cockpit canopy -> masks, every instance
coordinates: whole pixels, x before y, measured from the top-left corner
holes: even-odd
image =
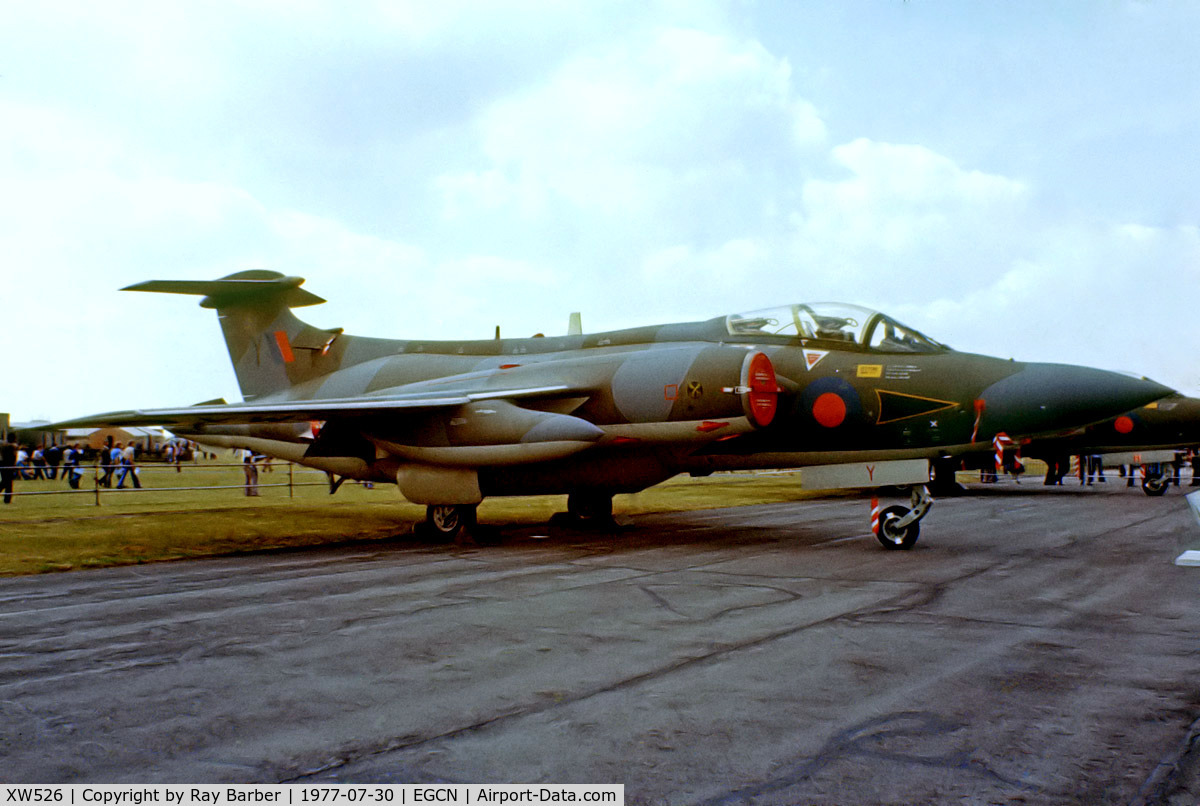
[[[726,319],[727,331],[734,336],[778,336],[849,343],[880,352],[899,353],[931,353],[948,350],[945,346],[881,313],[858,306],[842,303],[822,302],[818,303],[797,304],[741,314],[731,314]]]

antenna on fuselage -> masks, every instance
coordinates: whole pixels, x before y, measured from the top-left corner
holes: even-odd
[[[567,335],[582,335],[581,312],[572,312],[569,316],[569,321]]]

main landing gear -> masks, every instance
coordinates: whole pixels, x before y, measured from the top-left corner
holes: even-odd
[[[443,504],[426,506],[426,521],[417,524],[416,531],[427,538],[439,542],[447,542],[459,540],[484,545],[491,545],[500,542],[500,531],[495,527],[478,524],[476,505],[459,505]],[[572,493],[568,497],[567,512],[553,515],[550,522],[578,529],[593,529],[600,530],[614,528],[612,495],[605,492],[585,491]]]
[[[569,528],[602,530],[612,528],[615,524],[613,517],[612,494],[600,491],[579,491],[568,494],[567,513],[556,513],[551,518],[551,523]]]
[[[928,512],[934,500],[925,485],[912,488],[911,508],[898,505],[889,506],[880,512],[877,538],[884,548],[891,550],[910,549],[918,539],[920,521]]]
[[[567,504],[568,514],[582,525],[604,526],[611,525],[613,508],[612,496],[604,493],[596,492],[577,492],[569,495]]]
[[[454,539],[463,529],[470,530],[477,524],[476,507],[472,505],[432,505],[427,507],[425,526],[433,535],[447,539]]]
[[[481,545],[493,545],[500,542],[500,532],[496,527],[480,525],[477,520],[477,507],[473,505],[429,505],[426,511],[426,521],[417,525],[416,531],[427,538],[439,542],[459,541]]]

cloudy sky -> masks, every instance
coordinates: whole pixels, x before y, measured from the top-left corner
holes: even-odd
[[[564,332],[570,311],[581,310],[586,331],[687,320],[805,300],[844,300],[882,309],[960,350],[1137,371],[1191,394],[1200,394],[1200,48],[1200,3],[1150,0],[954,2],[947,0],[697,0],[328,2],[293,0],[0,3],[0,291],[5,335],[0,404],[17,421],[239,396],[214,316],[192,298],[118,292],[145,279],[209,279],[250,267],[301,275],[328,304],[301,312],[317,326],[388,337],[482,338]]]

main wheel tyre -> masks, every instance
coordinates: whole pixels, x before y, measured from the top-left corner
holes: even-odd
[[[610,523],[612,519],[612,496],[602,493],[590,492],[586,493],[573,493],[568,496],[567,510],[569,514],[583,524],[592,525],[598,525]]]
[[[475,507],[466,505],[432,505],[427,507],[426,523],[429,529],[435,536],[447,539],[454,539],[463,528],[470,529],[475,523]]]
[[[881,511],[879,518],[879,530],[877,536],[880,543],[888,550],[909,549],[917,541],[919,534],[919,521],[914,521],[903,528],[898,528],[895,524],[911,510],[903,506],[895,505],[888,507]]]
[[[1158,476],[1145,478],[1142,483],[1142,488],[1146,495],[1155,497],[1164,495],[1170,484],[1170,476]]]

